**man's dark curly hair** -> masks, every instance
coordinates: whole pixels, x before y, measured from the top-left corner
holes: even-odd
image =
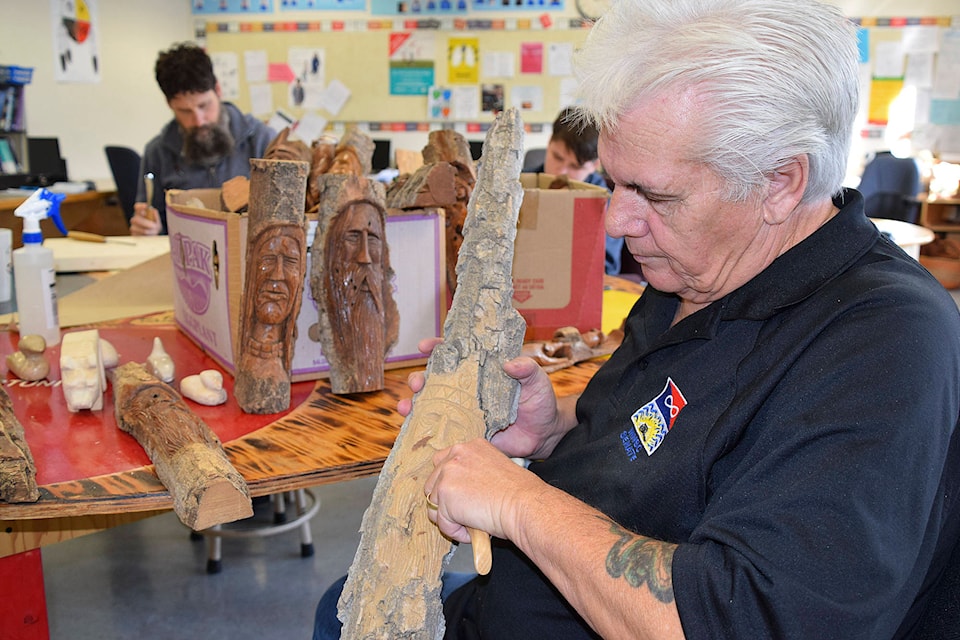
[[[585,122],[581,123],[575,116],[577,110],[572,107],[566,107],[558,116],[553,124],[551,140],[562,141],[575,156],[581,164],[598,159],[598,142],[599,132],[595,126]]]
[[[190,43],[182,43],[160,53],[155,64],[155,77],[168,102],[180,93],[203,93],[215,88],[217,81],[214,73],[211,59],[201,47]]]

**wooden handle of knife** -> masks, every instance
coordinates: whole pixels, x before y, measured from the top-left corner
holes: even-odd
[[[103,235],[80,231],[69,231],[66,237],[80,241],[102,243],[106,243],[106,239]]]
[[[488,574],[492,566],[492,555],[490,535],[483,531],[469,527],[467,527],[471,540],[475,568],[479,575],[484,575]]]

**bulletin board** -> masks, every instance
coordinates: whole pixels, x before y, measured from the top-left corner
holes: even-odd
[[[955,157],[960,155],[960,25],[947,17],[860,19],[860,52],[863,71],[862,82],[862,105],[863,137],[884,141],[881,147],[889,148],[891,141],[909,138],[912,153],[926,150],[942,156]]]
[[[205,46],[212,55],[232,52],[239,63],[235,102],[242,110],[265,116],[253,109],[244,66],[245,52],[265,52],[270,63],[286,63],[291,49],[320,49],[324,55],[324,79],[327,84],[336,79],[350,91],[350,97],[336,115],[322,110],[317,113],[331,123],[345,122],[398,123],[409,128],[415,123],[432,128],[445,122],[463,122],[456,118],[430,118],[428,111],[428,97],[423,95],[397,95],[391,92],[390,59],[391,35],[401,31],[393,29],[394,23],[388,20],[383,28],[376,23],[337,32],[327,26],[288,25],[287,30],[226,30],[214,23],[208,23]],[[573,50],[584,41],[590,29],[585,28],[517,29],[468,30],[418,30],[418,34],[428,31],[433,35],[433,72],[435,85],[446,87],[492,84],[503,86],[505,107],[512,106],[512,93],[539,92],[543,99],[522,110],[524,122],[552,123],[561,107],[561,93],[573,78],[570,74],[555,75],[550,67],[548,52],[552,43],[568,43]],[[472,53],[480,65],[475,82],[453,83],[449,81],[450,39],[475,41],[478,49]],[[295,119],[301,118],[306,110],[291,104],[288,82],[269,82],[273,107],[288,113]],[[489,75],[483,68],[483,57],[490,52],[515,61],[512,75]],[[523,73],[521,66],[521,50],[527,50],[539,43],[544,48],[541,73]],[[479,109],[474,121],[491,123],[494,115]]]

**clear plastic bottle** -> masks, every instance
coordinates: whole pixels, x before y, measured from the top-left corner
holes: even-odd
[[[49,346],[60,343],[60,333],[53,254],[51,250],[42,246],[43,239],[39,223],[42,218],[51,217],[63,233],[67,234],[59,217],[59,203],[63,198],[63,194],[53,194],[41,188],[15,210],[15,215],[23,218],[23,247],[12,252],[19,330],[20,336],[31,335],[41,335]]]

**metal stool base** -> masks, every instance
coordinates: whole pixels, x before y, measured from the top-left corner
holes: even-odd
[[[206,570],[209,575],[222,572],[222,555],[221,542],[223,538],[239,538],[268,537],[299,528],[301,541],[301,557],[310,557],[314,555],[314,550],[309,522],[319,509],[322,502],[308,489],[299,489],[293,492],[272,494],[274,505],[274,521],[271,525],[260,522],[252,522],[252,518],[224,525],[217,525],[208,529],[191,533],[191,539],[207,538],[208,557]],[[288,497],[297,507],[297,516],[292,519],[287,519],[286,504]]]

